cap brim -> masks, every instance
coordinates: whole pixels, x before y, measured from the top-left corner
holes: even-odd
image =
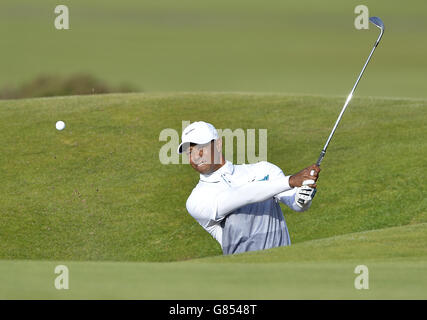
[[[184,151],[182,149],[184,145],[188,145],[191,143],[189,142],[182,142],[177,149],[177,153],[180,154]]]
[[[182,148],[187,146],[185,145],[188,145],[189,147],[190,143],[199,144],[204,144],[208,143],[213,140],[207,140],[209,141],[204,142],[206,141],[197,142],[195,141],[187,142],[189,141],[183,142],[179,145],[177,149],[177,153],[180,154],[183,152]],[[212,139],[215,140],[217,139]]]

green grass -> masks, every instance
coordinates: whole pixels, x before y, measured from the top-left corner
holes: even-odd
[[[427,257],[427,249],[425,245],[427,242],[427,223],[420,224],[388,228],[348,234],[334,237],[307,241],[295,244],[289,247],[280,247],[262,251],[249,252],[242,254],[223,256],[218,256],[192,260],[193,262],[210,263],[296,263],[302,262],[315,264],[319,262],[328,262],[332,263],[347,262],[359,262],[363,261],[378,262],[382,261],[395,262],[403,262],[423,260]]]
[[[294,96],[277,94],[211,93],[151,94],[108,95],[0,101],[0,135],[2,139],[0,165],[2,176],[0,206],[0,259],[74,260],[87,261],[173,261],[221,255],[220,247],[185,210],[185,201],[198,180],[198,175],[187,165],[162,165],[159,160],[159,150],[166,143],[159,140],[160,132],[167,127],[181,132],[181,120],[208,120],[218,128],[268,129],[268,160],[282,168],[286,174],[291,174],[314,162],[340,110],[344,97]],[[362,98],[355,97],[340,126],[323,163],[318,193],[310,210],[303,213],[284,210],[293,245],[304,241],[384,228],[427,222],[425,197],[426,189],[422,171],[426,156],[424,126],[427,109],[425,100]],[[66,121],[67,128],[59,133],[54,126],[58,119]]]
[[[0,36],[2,41],[0,85],[23,83],[42,73],[57,73],[65,75],[77,72],[88,72],[114,85],[129,81],[145,91],[259,91],[328,94],[344,94],[349,92],[377,36],[377,30],[359,31],[354,28],[354,8],[362,2],[331,0],[326,3],[314,0],[264,1],[233,0],[197,1],[150,0],[138,1],[74,0],[68,4],[70,11],[70,30],[60,32],[54,28],[54,9],[59,3],[53,0],[35,2],[31,0],[2,0],[0,15]],[[427,97],[424,83],[427,69],[426,55],[427,5],[424,0],[413,0],[410,5],[404,5],[398,0],[369,0],[362,3],[369,7],[370,15],[378,15],[384,20],[386,27],[385,35],[358,89],[358,95]]]
[[[385,35],[363,78],[323,162],[318,193],[310,210],[300,214],[283,208],[293,246],[224,257],[219,246],[185,210],[185,202],[199,176],[187,165],[161,165],[158,151],[167,142],[159,141],[160,131],[169,128],[181,132],[182,121],[206,120],[219,128],[268,129],[268,159],[290,175],[315,161],[377,35],[377,30],[357,31],[354,27],[354,9],[360,1],[224,1],[167,0],[73,1],[69,4],[71,31],[58,31],[53,28],[55,1],[3,0],[0,12],[0,36],[2,40],[0,86],[22,84],[43,73],[67,75],[85,71],[113,85],[130,81],[146,94],[82,96],[0,101],[0,299],[422,299],[426,299],[427,188],[423,178],[427,150],[425,145],[427,47],[426,36],[426,1],[416,0],[405,6],[398,0],[364,1],[372,15],[379,15],[387,25]],[[55,265],[64,264],[70,268],[70,290],[60,292],[53,287]],[[354,266],[362,264],[369,266],[370,290],[354,290]],[[54,130],[57,119],[67,122],[63,132]]]
[[[225,257],[209,258],[184,262],[156,263],[44,261],[0,261],[0,299],[202,299],[426,299],[427,271],[427,250],[425,246],[427,238],[427,223],[421,225],[392,228],[300,243],[290,247],[282,247],[255,253],[248,253]],[[54,273],[55,267],[63,263],[69,268],[69,290],[57,290],[54,285],[55,278],[59,275]],[[354,283],[356,278],[355,269],[359,265],[365,265],[369,272],[369,290],[355,290]]]
[[[159,140],[160,132],[168,127],[180,132],[183,120],[208,120],[219,128],[268,129],[268,159],[290,174],[314,162],[346,97],[236,93],[149,93],[65,97],[0,101],[1,170],[0,201],[0,299],[425,299],[427,280],[427,216],[422,167],[426,156],[424,128],[427,101],[419,99],[354,98],[324,159],[317,195],[309,211],[300,213],[284,210],[293,246],[222,257],[220,247],[185,210],[185,201],[199,177],[188,165],[161,165],[158,152],[165,142]],[[54,268],[63,263],[70,269],[70,290],[56,290]],[[356,265],[366,265],[369,269],[369,290],[355,290]],[[55,121],[64,120],[67,126],[64,131],[55,131]]]

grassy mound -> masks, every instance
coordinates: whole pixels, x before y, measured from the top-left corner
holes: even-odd
[[[345,98],[267,94],[182,93],[178,94],[124,94],[49,98],[0,101],[1,170],[0,201],[0,259],[163,261],[172,261],[211,256],[222,254],[219,246],[186,211],[184,203],[199,177],[188,165],[162,165],[159,160],[159,150],[167,142],[159,141],[160,132],[168,127],[180,133],[183,120],[212,122],[217,128],[268,129],[268,161],[279,165],[288,175],[314,162],[330,131]],[[323,162],[318,194],[311,209],[303,214],[284,210],[293,243],[389,227],[427,222],[426,188],[422,171],[426,156],[424,126],[427,110],[427,100],[360,98],[354,97]],[[56,120],[64,120],[67,126],[63,132],[55,130]]]
[[[210,258],[180,262],[159,263],[149,262],[93,262],[0,260],[0,299],[7,299],[198,299],[425,299],[427,295],[425,288],[427,284],[427,251],[425,247],[427,230],[427,224],[422,224],[390,228],[298,243],[293,246],[231,256]],[[57,276],[54,271],[57,265],[66,265],[69,271],[69,290],[55,290],[54,280]],[[368,272],[369,290],[356,290],[354,284],[356,277],[355,268],[360,265],[367,266]]]
[[[378,261],[406,261],[427,260],[427,249],[425,245],[427,242],[427,223],[411,225],[381,229],[349,234],[328,238],[307,241],[295,244],[288,247],[280,247],[262,251],[257,251],[234,255],[210,257],[201,259],[193,260],[194,262],[213,263],[289,263],[312,262],[310,263],[323,262],[349,262],[353,261],[357,262]]]

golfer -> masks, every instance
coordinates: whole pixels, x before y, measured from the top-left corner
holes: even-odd
[[[288,229],[278,201],[283,203],[293,210],[300,212],[309,208],[316,189],[316,182],[320,169],[317,165],[313,165],[291,176],[285,176],[281,169],[275,165],[265,161],[252,164],[233,165],[230,161],[225,160],[222,151],[222,141],[213,125],[202,121],[198,121],[191,124],[184,129],[182,135],[182,141],[178,148],[178,153],[185,152],[189,157],[189,162],[193,169],[200,173],[200,179],[187,200],[186,207],[188,211],[208,233],[220,243],[224,255],[291,245]]]

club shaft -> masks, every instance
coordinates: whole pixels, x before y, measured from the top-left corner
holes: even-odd
[[[348,96],[344,105],[328,138],[324,146],[316,163],[319,167],[326,153],[326,151],[331,140],[346,109],[353,96],[353,94],[366,68],[374,52],[380,41],[383,34],[383,29],[380,34],[363,67],[349,95]]]

